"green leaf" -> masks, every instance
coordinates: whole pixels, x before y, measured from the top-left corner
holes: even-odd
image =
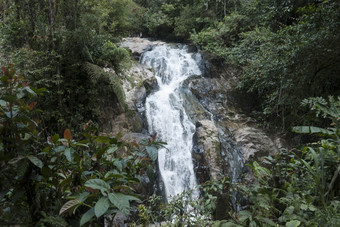
[[[84,192],[78,196],[78,200],[81,202],[83,202],[87,199],[90,194],[89,192]]]
[[[271,219],[263,217],[261,217],[261,220],[266,223],[270,225],[271,226],[276,226],[276,225]]]
[[[35,96],[37,94],[28,86],[24,87],[24,89],[29,93]]]
[[[17,174],[19,177],[23,177],[27,171],[29,167],[29,161],[27,159],[23,159],[19,161],[17,165]]]
[[[122,165],[121,161],[117,160],[115,162],[114,160],[114,165],[119,169],[117,170],[122,171],[123,166]]]
[[[71,200],[65,203],[61,208],[59,212],[59,215],[61,215],[72,208],[81,203],[78,199],[74,199],[76,200]]]
[[[295,208],[292,206],[290,206],[286,208],[285,211],[286,212],[291,215],[292,214],[293,214]]]
[[[244,210],[243,210],[239,212],[240,217],[239,218],[240,221],[243,222],[248,219],[252,216],[251,212]]]
[[[43,166],[43,162],[41,160],[34,156],[30,155],[26,157],[35,165],[40,168],[44,167]]]
[[[101,190],[102,194],[105,195],[110,191],[110,185],[108,184],[104,181],[100,179],[92,179],[85,182],[85,186],[93,189],[97,189]]]
[[[269,177],[270,175],[270,171],[266,168],[261,166],[255,161],[252,163],[254,164],[249,166],[253,169],[253,170],[255,173],[257,177],[262,178]]]
[[[110,138],[106,136],[98,136],[94,139],[98,142],[105,143],[109,143],[110,142]]]
[[[292,220],[294,221],[290,221],[286,223],[286,227],[296,227],[300,225],[301,223],[301,222],[297,220]]]
[[[55,134],[52,139],[52,141],[55,145],[57,143],[60,137],[59,134]]]
[[[297,126],[292,128],[292,131],[296,133],[307,134],[319,134],[330,135],[334,135],[334,132],[322,128],[311,126]]]
[[[16,164],[16,163],[25,158],[24,156],[18,156],[18,157],[11,159],[8,163],[12,165]]]
[[[74,157],[73,153],[74,155],[74,150],[71,148],[67,148],[66,150],[65,148],[64,154],[66,158],[69,162],[72,162],[74,158]]]
[[[7,106],[7,102],[3,100],[0,100],[0,106],[5,107]]]
[[[97,202],[95,205],[94,209],[96,217],[98,218],[104,214],[108,209],[110,207],[110,203],[108,198],[106,197],[101,197]]]
[[[115,205],[120,211],[126,215],[128,215],[130,211],[129,210],[130,208],[129,197],[123,194],[119,193],[110,193],[109,192],[108,197],[111,203]]]
[[[153,168],[151,165],[148,165],[147,169],[146,173],[147,171],[147,175],[150,181],[153,182],[155,181],[155,176]]]
[[[90,221],[95,215],[94,208],[92,208],[85,213],[83,215],[80,221],[80,226],[81,226]]]
[[[115,152],[118,148],[119,147],[116,146],[109,148],[107,151],[108,154],[111,154]]]
[[[17,110],[13,110],[5,113],[8,118],[14,118],[18,115],[19,111]]]
[[[154,161],[156,161],[158,157],[158,149],[155,147],[151,146],[147,146],[145,147],[148,154],[150,158]]]
[[[139,203],[143,203],[142,202],[140,199],[135,196],[128,195],[124,195],[126,199],[128,199],[130,201],[135,201]]]
[[[300,206],[300,209],[305,210],[309,209],[308,208],[308,206],[307,205],[302,203]]]

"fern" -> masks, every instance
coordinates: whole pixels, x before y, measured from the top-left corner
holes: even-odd
[[[115,74],[106,72],[100,67],[96,65],[87,62],[83,64],[83,68],[85,72],[89,75],[91,81],[95,84],[99,83],[100,80],[108,80],[112,86],[112,89],[115,94],[122,109],[125,110],[127,109],[127,106],[125,102],[126,97],[125,94],[123,87],[122,87],[120,78]]]
[[[39,221],[40,223],[40,225],[39,224],[36,226],[39,226],[42,225],[43,223],[52,225],[53,226],[59,226],[63,227],[65,226],[69,226],[69,225],[62,217],[58,216],[48,216],[44,218]]]

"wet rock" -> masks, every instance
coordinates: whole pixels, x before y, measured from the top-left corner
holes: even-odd
[[[251,98],[239,98],[233,87],[237,80],[237,71],[227,66],[222,67],[217,64],[207,64],[211,68],[206,70],[204,77],[192,77],[185,81],[184,86],[188,87],[192,93],[204,109],[213,115],[214,122],[219,130],[221,151],[221,155],[224,160],[222,164],[223,169],[223,173],[233,174],[232,178],[235,180],[239,179],[242,174],[248,168],[242,166],[244,162],[249,163],[262,160],[264,156],[275,154],[279,151],[278,148],[285,146],[284,142],[267,133],[256,125],[256,120],[249,117],[251,108]],[[253,179],[249,170],[246,174],[246,178]]]
[[[198,144],[200,148],[203,152],[204,158],[206,161],[209,168],[210,174],[213,179],[216,180],[219,178],[220,174],[222,171],[220,165],[221,160],[220,151],[220,144],[218,130],[213,122],[209,120],[203,120],[198,122],[200,126],[197,128],[197,132]]]
[[[147,95],[147,91],[151,89],[156,83],[156,79],[154,74],[152,70],[148,67],[135,62],[130,69],[123,73],[123,88],[125,93],[126,99],[126,103],[129,109],[134,110],[136,109],[136,104],[143,103]]]
[[[119,46],[122,47],[128,48],[133,53],[131,54],[140,55],[145,51],[152,46],[158,45],[165,44],[165,42],[159,41],[150,41],[150,40],[137,37],[129,37],[127,38],[123,38],[121,43],[119,43]]]
[[[183,105],[185,109],[186,112],[190,118],[193,123],[198,124],[196,123],[200,120],[209,119],[211,118],[211,116],[204,108],[199,101],[189,90],[185,89],[183,89],[182,97],[183,99]]]

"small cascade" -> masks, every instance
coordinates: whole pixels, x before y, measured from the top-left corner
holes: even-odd
[[[167,143],[166,148],[159,149],[158,158],[159,169],[164,186],[166,196],[168,200],[172,197],[186,190],[194,189],[197,184],[192,160],[193,136],[195,132],[195,126],[190,120],[183,106],[183,101],[180,89],[184,80],[193,75],[202,75],[199,67],[201,58],[199,53],[189,53],[186,45],[172,45],[166,44],[164,45],[156,46],[151,50],[144,53],[140,60],[141,64],[149,65],[154,69],[158,84],[159,90],[149,95],[146,99],[145,107],[147,112],[145,112],[148,124],[148,129],[151,134],[157,133],[158,139]],[[198,196],[198,190],[193,194]]]

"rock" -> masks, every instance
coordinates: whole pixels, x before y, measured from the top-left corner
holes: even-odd
[[[144,140],[147,140],[151,138],[151,136],[141,133],[137,133],[129,132],[131,133],[126,133],[122,136],[122,140],[126,141],[127,142],[135,142],[139,143]]]
[[[262,161],[263,157],[272,154],[277,154],[279,151],[277,147],[271,138],[269,138],[267,134],[263,131],[259,129],[252,127],[247,126],[243,127],[237,129],[233,132],[235,140],[240,146],[242,150],[242,154],[245,161],[248,162],[258,161]]]
[[[156,79],[152,69],[138,63],[134,62],[131,68],[123,73],[124,77],[123,82],[123,88],[125,93],[126,99],[126,104],[130,110],[136,110],[136,104],[143,103],[146,97],[147,91],[151,89],[156,83]]]
[[[111,226],[119,227],[123,227],[125,226],[125,222],[127,219],[126,215],[121,212],[118,211],[115,216],[111,224],[112,224]]]
[[[220,151],[220,144],[218,130],[213,122],[209,120],[201,120],[203,121],[199,121],[199,127],[197,128],[197,132],[198,144],[203,152],[204,158],[206,161],[209,168],[211,177],[215,180],[219,179],[220,174],[222,171],[220,165],[221,160]]]
[[[127,38],[123,38],[121,43],[117,44],[121,47],[124,47],[129,49],[130,51],[131,49],[132,54],[139,55],[140,55],[145,51],[152,46],[158,45],[165,44],[165,42],[159,41],[150,41],[150,40],[137,37],[129,37]]]
[[[118,133],[122,133],[124,134],[132,132],[141,132],[142,130],[143,124],[142,120],[138,115],[136,112],[130,112],[122,113],[114,119],[110,121],[108,121],[103,131],[112,133],[113,135],[117,135]]]
[[[232,179],[236,180],[240,178],[242,174],[247,168],[243,168],[243,162],[261,161],[264,156],[276,154],[279,150],[278,147],[285,147],[285,143],[275,138],[275,136],[270,136],[262,129],[257,126],[255,120],[248,116],[252,110],[251,105],[251,98],[239,98],[232,85],[237,81],[237,71],[228,66],[215,66],[218,64],[205,64],[211,68],[207,69],[204,76],[190,78],[185,81],[184,86],[188,87],[192,93],[199,102],[203,109],[212,114],[216,126],[213,130],[216,131],[216,127],[219,129],[221,155],[223,158],[223,163],[215,163],[219,168],[212,169],[210,174],[216,176],[215,171],[220,168],[224,170],[219,173],[225,173],[234,174]],[[209,136],[205,135],[200,138],[200,143],[208,145],[213,142]],[[198,114],[190,117],[193,119],[197,118],[200,123],[205,122],[200,119],[210,119],[203,115]],[[248,171],[245,177],[249,179],[254,179]],[[195,115],[195,111],[189,111],[189,114]],[[210,148],[206,150],[211,150],[216,148]],[[216,134],[212,137],[216,138]],[[212,163],[208,163],[209,167]]]

